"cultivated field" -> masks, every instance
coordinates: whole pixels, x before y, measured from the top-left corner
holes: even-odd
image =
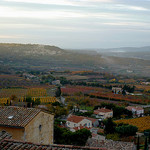
[[[133,119],[127,119],[115,121],[117,123],[121,123],[130,124],[138,127],[138,131],[143,132],[145,130],[150,129],[150,116],[144,116],[146,117],[142,117]]]

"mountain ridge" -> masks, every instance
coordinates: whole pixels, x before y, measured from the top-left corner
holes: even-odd
[[[114,55],[110,55],[109,52],[107,54],[88,51],[80,52],[82,51],[74,51],[62,49],[58,47],[54,46],[45,45],[37,44],[27,44],[1,43],[0,46],[0,65],[10,67],[16,70],[50,70],[87,70],[102,71],[109,72],[117,74],[138,75],[150,76],[150,60],[146,60],[137,58],[132,58],[122,57]]]

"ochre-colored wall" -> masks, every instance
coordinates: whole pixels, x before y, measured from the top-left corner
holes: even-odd
[[[30,142],[42,144],[53,144],[53,128],[54,120],[54,116],[50,114],[42,112],[40,112],[27,126],[26,124],[25,131],[25,138],[27,142]],[[40,130],[40,126],[41,124],[41,128]]]
[[[24,141],[24,129],[13,128],[11,127],[5,127],[1,126],[0,129],[0,131],[4,131],[3,130],[11,134],[13,139],[18,140]]]

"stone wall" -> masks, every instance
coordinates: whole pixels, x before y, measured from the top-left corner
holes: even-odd
[[[42,112],[40,112],[25,128],[25,141],[34,143],[47,144],[53,144],[53,132],[54,128],[53,130],[54,122],[54,116],[50,114]]]

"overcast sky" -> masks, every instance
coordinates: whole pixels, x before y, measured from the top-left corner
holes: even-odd
[[[107,48],[111,47],[144,46],[150,46],[150,0],[0,0],[0,42],[3,43],[33,43],[53,45],[58,46],[62,48]]]

